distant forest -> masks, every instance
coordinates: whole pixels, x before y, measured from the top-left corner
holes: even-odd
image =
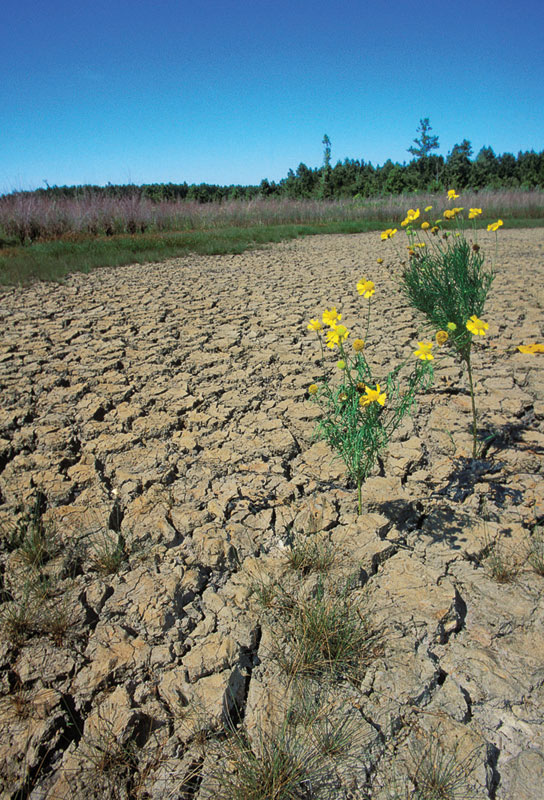
[[[312,168],[301,162],[296,170],[289,169],[287,176],[278,182],[263,179],[260,184],[247,186],[237,185],[223,186],[206,184],[168,183],[136,185],[78,186],[48,186],[29,193],[56,198],[71,198],[87,194],[120,198],[137,195],[157,202],[185,200],[206,203],[233,199],[250,200],[256,198],[283,198],[325,200],[351,199],[360,200],[371,197],[425,191],[433,192],[453,188],[457,190],[514,189],[544,189],[544,152],[531,151],[496,155],[491,147],[483,147],[473,159],[472,145],[467,139],[455,145],[446,157],[430,153],[431,149],[438,146],[436,137],[426,137],[423,129],[423,138],[413,140],[419,147],[408,150],[416,156],[408,163],[398,164],[388,159],[381,167],[358,159],[347,159],[332,166],[330,162],[331,149],[329,137],[324,137],[324,162],[322,166]],[[429,120],[421,120],[423,126]]]

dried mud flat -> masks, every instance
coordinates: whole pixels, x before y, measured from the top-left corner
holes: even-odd
[[[400,294],[392,269],[375,261],[389,251],[376,234],[308,238],[237,256],[189,257],[162,264],[103,270],[0,294],[2,337],[0,353],[0,512],[2,523],[0,562],[0,789],[2,798],[172,798],[243,797],[232,788],[249,742],[261,760],[272,746],[310,762],[320,750],[319,777],[301,779],[293,796],[347,798],[409,797],[411,775],[423,793],[423,770],[450,771],[450,797],[538,800],[544,785],[544,579],[534,567],[537,525],[544,517],[544,356],[518,353],[517,344],[544,341],[543,230],[500,232],[496,278],[486,310],[490,336],[476,347],[474,362],[482,434],[494,435],[482,460],[470,462],[470,402],[466,381],[446,350],[436,360],[436,381],[386,452],[381,466],[363,488],[364,513],[356,518],[356,496],[325,444],[312,442],[317,409],[307,401],[307,387],[318,374],[318,348],[305,324],[334,304],[355,336],[363,327],[364,306],[354,287],[362,275],[376,281],[368,359],[378,368],[403,357],[417,344],[419,322]],[[359,658],[332,671],[300,667],[305,614],[325,595],[366,621]],[[36,549],[14,524],[38,490],[46,507],[38,568],[29,566]],[[327,564],[294,563],[293,552],[327,553]],[[346,731],[328,749],[317,731]],[[481,241],[490,253],[495,240],[482,234]],[[225,736],[225,726],[248,732]]]

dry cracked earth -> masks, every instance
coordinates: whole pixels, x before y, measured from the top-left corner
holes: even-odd
[[[0,785],[1,797],[37,799],[250,797],[236,775],[270,759],[305,763],[292,795],[262,791],[253,797],[401,798],[464,797],[527,800],[543,798],[544,775],[544,578],[538,569],[544,559],[539,527],[544,517],[544,355],[521,354],[516,345],[544,341],[543,230],[500,231],[497,274],[486,309],[490,334],[475,346],[474,362],[484,455],[471,461],[470,402],[465,376],[444,347],[436,357],[435,384],[418,402],[363,489],[364,514],[356,516],[356,493],[327,446],[312,439],[318,409],[308,401],[307,386],[319,375],[319,348],[306,322],[334,304],[355,336],[363,332],[365,308],[354,286],[363,275],[377,283],[367,355],[378,373],[414,350],[423,327],[398,290],[392,253],[376,234],[312,237],[241,255],[187,258],[71,276],[64,282],[1,291],[0,444]],[[338,630],[349,620],[357,653],[332,666],[307,633],[309,616],[319,608],[331,610]],[[432,780],[447,784],[449,794],[431,794]],[[492,253],[494,239],[483,234],[482,245]]]

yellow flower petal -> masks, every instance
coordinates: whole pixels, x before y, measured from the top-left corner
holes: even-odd
[[[433,345],[432,342],[423,341],[425,342],[418,342],[418,349],[414,351],[414,355],[422,360],[433,360],[434,358],[431,352],[431,349]]]
[[[357,289],[360,295],[366,298],[370,298],[375,292],[375,286],[373,282],[369,280],[363,278],[357,285]]]
[[[365,396],[362,396],[359,400],[360,405],[367,406],[374,402],[376,402],[383,407],[388,393],[384,392],[382,393],[378,383],[375,390],[365,385]]]
[[[481,320],[474,314],[466,323],[466,328],[474,335],[485,335],[485,334],[489,327],[488,323]]]
[[[534,344],[526,345],[521,345],[517,348],[520,352],[528,354],[544,353],[544,344],[538,344]]]
[[[333,327],[335,324],[341,320],[341,314],[337,313],[336,307],[332,307],[331,309],[326,309],[323,313],[322,318],[323,324]]]
[[[321,322],[317,319],[311,319],[310,322],[307,327],[308,330],[318,331],[323,329],[323,326]]]

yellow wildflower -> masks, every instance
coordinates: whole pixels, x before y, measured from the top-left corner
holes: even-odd
[[[378,402],[382,407],[385,403],[385,401],[387,396],[386,392],[381,392],[380,386],[378,383],[375,390],[365,385],[365,396],[360,397],[359,402],[362,406],[367,406],[374,402]]]
[[[445,209],[443,213],[443,217],[448,220],[456,218],[455,217],[455,213],[453,209]]]
[[[446,343],[449,337],[449,336],[446,330],[441,330],[436,333],[436,340],[438,345],[440,346]]]
[[[327,343],[327,347],[331,349],[345,341],[349,335],[349,332],[346,327],[340,324],[341,325],[337,325],[326,333]]]
[[[323,329],[323,326],[321,322],[317,319],[311,319],[309,324],[307,325],[308,330],[318,331]]]
[[[382,258],[378,258],[377,261],[378,264],[382,264],[383,263],[383,259]]]
[[[394,229],[388,228],[390,229],[387,229],[381,233],[381,239],[384,241],[391,238],[396,234],[397,230],[398,229]]]
[[[428,229],[430,227],[430,223],[426,221],[421,224],[421,228],[424,230]]]
[[[439,227],[435,225],[431,228],[431,232],[433,235],[437,235],[438,231],[439,231]]]
[[[323,312],[322,319],[324,324],[332,327],[341,320],[341,314],[337,313],[336,307],[332,307],[331,310],[327,309]]]
[[[318,391],[318,386],[315,384],[311,384],[308,388],[308,393],[311,395],[313,395],[317,393]]]
[[[481,320],[475,315],[474,315],[467,321],[466,325],[467,329],[474,335],[485,335],[485,334],[489,327],[488,323]]]
[[[432,342],[425,342],[418,342],[418,350],[414,351],[414,355],[422,360],[433,360],[434,358],[431,352],[431,349],[433,345]]]
[[[409,209],[406,214],[405,219],[401,223],[401,227],[405,227],[416,220],[420,215],[420,209],[413,210],[415,209]]]
[[[497,222],[489,224],[487,227],[487,231],[491,231],[495,232],[497,231],[499,227],[503,226],[503,222],[500,218]]]
[[[361,352],[364,348],[364,340],[360,339],[355,339],[353,342],[353,349],[357,352]]]
[[[427,206],[424,210],[426,212],[427,212],[433,209],[432,205]]]
[[[446,327],[451,331],[455,331],[457,329],[457,325],[453,322],[448,322]]]
[[[535,344],[524,345],[520,345],[516,348],[522,353],[529,354],[544,353],[544,344],[533,343]]]
[[[454,189],[450,189],[449,191],[448,189],[447,195],[450,200],[458,198],[459,196],[455,191]]]
[[[373,282],[369,280],[363,278],[357,285],[357,289],[360,295],[366,298],[370,298],[375,292],[375,286]]]
[[[425,248],[426,246],[427,245],[423,242],[417,242],[419,243],[414,243],[414,247],[421,248]]]
[[[481,214],[482,214],[482,209],[480,208],[470,208],[468,217],[471,219],[475,218]]]

